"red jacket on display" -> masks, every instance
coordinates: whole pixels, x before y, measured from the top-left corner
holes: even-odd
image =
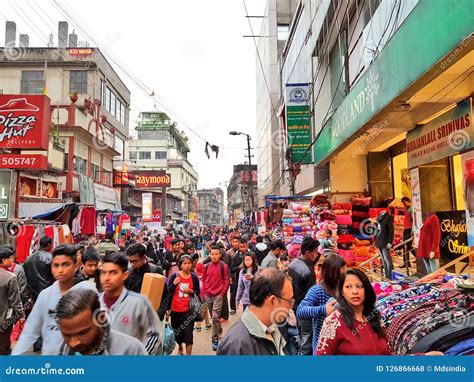
[[[432,250],[435,254],[435,258],[438,259],[440,258],[440,242],[441,238],[440,223],[438,218],[434,213],[426,218],[421,229],[419,243],[417,253],[417,257],[421,258],[425,258],[429,259],[429,255]]]

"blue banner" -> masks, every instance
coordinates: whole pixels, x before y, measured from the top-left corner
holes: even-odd
[[[26,357],[0,356],[0,382],[31,381],[102,381],[125,382],[142,381],[181,381],[187,379],[202,381],[212,379],[224,382],[283,381],[305,380],[312,381],[339,381],[343,380],[368,382],[372,381],[397,382],[445,381],[470,382],[474,381],[473,358],[468,356],[450,357],[446,356],[368,357],[216,357],[205,356],[183,357],[55,357],[46,356]]]

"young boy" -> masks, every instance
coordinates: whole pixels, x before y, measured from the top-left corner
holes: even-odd
[[[19,320],[24,320],[24,313],[23,306],[21,301],[19,285],[16,276],[7,270],[13,263],[14,253],[12,249],[7,246],[2,246],[0,249],[0,301],[3,301],[0,305],[0,355],[6,355],[10,354],[10,336],[14,324]]]
[[[137,293],[130,291],[125,288],[125,282],[129,276],[128,267],[128,259],[124,253],[117,252],[117,253],[106,254],[103,259],[100,277],[101,284],[104,292],[99,295],[100,305],[107,310],[107,316],[109,319],[111,329],[131,336],[143,342],[149,355],[156,355],[162,353],[162,345],[164,333],[160,333],[157,313],[153,309],[149,301],[143,296]]]
[[[76,275],[76,283],[83,281],[87,281],[94,285],[98,291],[101,291],[100,279],[99,262],[99,253],[91,246],[84,250],[84,252],[81,258],[82,267],[78,271]]]
[[[81,282],[75,285],[75,275],[78,267],[77,258],[77,247],[74,245],[60,245],[53,251],[51,269],[53,277],[56,281],[52,285],[41,292],[26,322],[23,330],[17,343],[12,352],[13,356],[27,353],[40,336],[43,338],[42,355],[57,355],[62,344],[63,340],[56,319],[56,307],[62,295],[72,289],[79,289],[83,288],[97,290],[88,282]]]
[[[220,318],[224,297],[227,293],[230,281],[228,266],[220,260],[221,254],[220,247],[216,245],[212,245],[210,254],[211,262],[204,268],[202,292],[201,296],[204,300],[212,313],[212,350],[217,352],[219,337],[221,330]]]

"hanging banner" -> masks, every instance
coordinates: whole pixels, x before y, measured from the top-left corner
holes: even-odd
[[[423,222],[422,216],[421,193],[419,174],[418,168],[410,170],[411,185],[412,199],[413,221],[414,246],[418,247],[419,240],[420,234],[421,226]]]
[[[470,148],[474,147],[474,127],[472,123],[472,113],[471,98],[460,103],[454,108],[441,115],[428,123],[415,129],[407,134],[407,146],[408,164],[410,168],[418,166],[453,155]]]
[[[0,148],[17,149],[29,149],[48,150],[49,146],[49,128],[51,121],[51,101],[47,96],[41,95],[12,95],[0,94]]]
[[[143,193],[142,196],[142,221],[145,222],[152,222],[153,220],[153,194],[151,193]]]
[[[287,145],[291,150],[291,158],[293,162],[308,163],[312,163],[312,154],[309,148],[312,142],[311,125],[310,111],[309,88],[309,84],[286,84],[286,115]]]

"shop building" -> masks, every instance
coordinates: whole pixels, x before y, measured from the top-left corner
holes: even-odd
[[[246,164],[243,164],[234,166],[234,171],[227,188],[227,196],[229,220],[229,226],[235,226],[239,221],[249,217],[250,213],[254,211],[257,204],[257,194],[258,190],[257,173],[257,165],[250,166]]]
[[[74,33],[68,36],[67,23],[60,23],[61,38],[58,42],[58,47],[34,48],[28,46],[27,39],[23,38],[21,46],[16,45],[16,24],[8,21],[7,28],[11,33],[6,34],[5,48],[0,48],[0,93],[11,96],[9,102],[20,99],[28,100],[29,95],[46,95],[50,100],[50,109],[49,144],[46,150],[27,153],[45,155],[48,159],[48,166],[42,171],[20,171],[20,194],[19,217],[31,217],[61,206],[66,202],[78,202],[92,205],[99,209],[121,210],[121,196],[113,187],[112,181],[115,161],[123,159],[125,142],[128,137],[128,118],[131,93],[98,48],[77,48],[77,37]]]
[[[167,189],[167,193],[174,195],[175,199],[179,200],[180,206],[172,210],[170,221],[181,223],[189,219],[189,214],[194,212],[194,199],[196,195],[198,179],[198,174],[187,157],[190,150],[187,137],[177,129],[177,125],[164,112],[142,112],[140,116],[140,120],[136,128],[138,135],[137,139],[128,139],[126,163],[130,174],[141,170],[152,171],[166,170],[171,176],[171,186]]]
[[[224,221],[224,193],[222,189],[218,188],[212,189],[202,189],[197,191],[198,198],[199,202],[199,207],[197,211],[198,220],[201,224],[209,226],[222,226]]]
[[[296,194],[329,191],[333,201],[346,202],[357,193],[371,196],[373,207],[382,206],[387,198],[412,197],[415,211],[415,239],[426,213],[435,213],[465,211],[469,197],[472,149],[472,98],[474,91],[472,17],[474,5],[471,1],[459,1],[454,8],[447,2],[428,2],[413,0],[389,1],[322,1],[317,2],[302,1],[293,21],[287,51],[282,64],[282,89],[293,83],[309,83],[309,102],[312,130],[312,164],[305,165],[296,181]],[[448,216],[444,224],[454,226],[451,248],[455,250],[451,257],[467,250],[467,244],[454,243],[457,229],[465,231],[473,225],[463,220],[458,227]]]

